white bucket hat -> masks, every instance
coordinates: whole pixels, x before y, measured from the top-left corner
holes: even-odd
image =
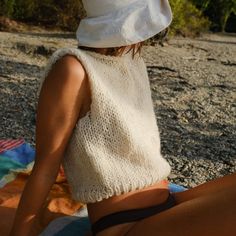
[[[168,27],[172,19],[172,12],[168,0],[82,0],[85,9],[87,13],[87,18],[82,19],[77,30],[76,35],[80,46],[94,47],[98,48],[115,47],[130,45],[143,41],[155,35],[167,27]]]

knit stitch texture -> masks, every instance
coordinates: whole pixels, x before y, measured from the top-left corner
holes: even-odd
[[[43,81],[56,61],[65,55],[75,55],[83,65],[87,73],[90,85],[92,102],[89,110],[84,117],[80,118],[75,126],[66,149],[63,161],[66,176],[71,187],[72,195],[74,199],[83,203],[92,203],[103,200],[115,195],[120,195],[135,190],[147,187],[166,178],[170,172],[170,166],[166,160],[162,157],[160,149],[160,138],[152,101],[150,85],[145,63],[142,58],[137,54],[133,60],[130,53],[117,57],[104,55],[94,52],[73,48],[64,48],[58,50],[53,54],[48,63],[41,81],[38,92],[40,92]]]

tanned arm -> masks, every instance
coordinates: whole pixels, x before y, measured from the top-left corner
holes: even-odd
[[[40,93],[37,110],[36,131],[36,157],[33,169],[24,189],[16,214],[10,236],[33,236],[32,231],[36,219],[47,198],[50,190],[56,179],[63,156],[70,137],[77,121],[81,108],[85,94],[86,74],[80,62],[75,57],[67,55],[58,60],[53,67],[44,82]]]

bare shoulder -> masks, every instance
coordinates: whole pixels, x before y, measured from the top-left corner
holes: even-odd
[[[68,74],[71,75],[75,74],[74,75],[81,80],[85,79],[86,75],[85,69],[84,68],[82,64],[76,56],[67,54],[63,56],[59,59],[57,61],[53,66],[49,74],[53,73],[56,74],[60,75],[62,77],[63,75],[67,75],[66,78],[68,78]]]
[[[51,67],[43,83],[39,100],[45,100],[57,103],[59,101],[64,101],[68,103],[67,105],[71,106],[76,99],[77,104],[82,104],[85,96],[86,96],[86,92],[87,78],[85,70],[82,64],[76,56],[67,54],[58,59]],[[78,108],[81,106],[77,106]],[[54,105],[56,104],[51,104]]]

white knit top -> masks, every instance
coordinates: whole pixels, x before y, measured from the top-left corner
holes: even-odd
[[[63,164],[68,181],[72,191],[72,197],[77,200],[83,203],[93,203],[112,196],[118,195],[149,186],[166,178],[170,172],[170,166],[162,156],[160,150],[160,139],[153,106],[149,81],[145,64],[141,56],[136,55],[133,60],[130,53],[119,57],[103,55],[95,52],[72,48],[64,48],[56,51],[50,59],[45,71],[43,78],[45,78],[52,66],[58,59],[67,54],[73,55],[77,57],[83,65],[88,75],[90,86],[92,103],[89,111],[84,117],[80,118],[75,126],[64,155]],[[40,92],[43,80],[42,80],[38,92]]]

